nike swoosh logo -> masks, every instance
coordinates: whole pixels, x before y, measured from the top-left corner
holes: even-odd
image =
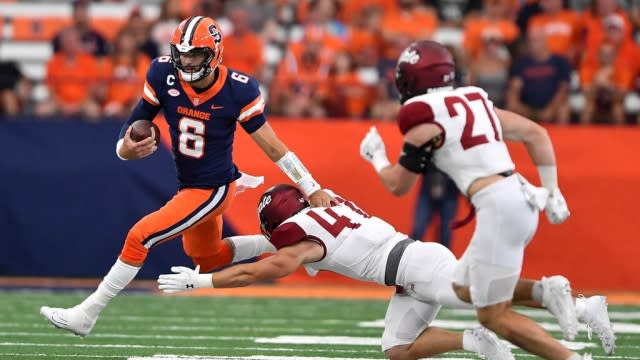
[[[223,106],[218,106],[212,105],[211,108],[212,110],[221,109],[225,107]]]

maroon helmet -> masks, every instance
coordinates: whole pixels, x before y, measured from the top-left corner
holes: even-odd
[[[447,86],[453,86],[455,79],[455,63],[452,55],[444,46],[434,41],[424,40],[414,42],[404,49],[399,58],[396,67],[396,87],[401,96],[401,103],[415,96],[426,93],[429,89]]]
[[[265,192],[260,198],[258,206],[258,213],[261,231],[269,239],[271,234],[281,223],[309,206],[309,204],[300,190],[294,186],[286,184],[280,184],[272,187]]]

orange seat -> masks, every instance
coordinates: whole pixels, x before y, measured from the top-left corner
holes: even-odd
[[[12,19],[13,35],[13,40],[32,41],[45,41],[52,40],[61,29],[71,24],[71,20],[69,18],[59,17],[42,17],[38,18],[32,17],[15,17]]]

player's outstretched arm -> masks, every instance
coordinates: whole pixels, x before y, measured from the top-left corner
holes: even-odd
[[[284,277],[292,273],[303,263],[318,261],[325,254],[322,246],[314,242],[308,241],[302,241],[296,244],[282,248],[272,256],[253,263],[236,265],[212,274],[198,274],[199,266],[194,270],[184,267],[171,267],[173,274],[163,274],[158,277],[159,289],[167,293],[172,293],[193,290],[197,288],[224,288],[248,286],[256,282]]]
[[[559,189],[558,182],[556,160],[553,146],[546,129],[532,121],[522,116],[512,112],[496,108],[495,110],[501,122],[504,138],[508,140],[520,142],[524,144],[532,161],[536,164],[539,174],[542,186],[549,190],[550,196],[546,208],[546,213],[550,222],[554,224],[559,224],[565,221],[570,214],[566,202]]]
[[[309,199],[312,206],[320,206],[329,207],[334,200],[328,193],[321,189],[320,185],[316,182],[310,173],[294,153],[290,151],[283,142],[279,139],[274,131],[266,121],[259,129],[251,133],[252,138],[271,160],[275,162],[279,167],[301,190]]]
[[[420,147],[425,144],[438,134],[438,128],[429,126],[425,124],[421,124],[408,131],[405,135],[405,142],[401,156],[397,164],[391,165],[387,157],[385,145],[376,128],[372,126],[367,134],[361,143],[360,148],[360,155],[373,166],[386,189],[393,194],[397,196],[401,196],[407,193],[413,186],[418,176],[422,173],[428,161],[428,150]]]

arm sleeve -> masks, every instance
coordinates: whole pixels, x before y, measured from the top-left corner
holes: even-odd
[[[265,102],[261,94],[257,80],[249,76],[247,83],[244,83],[237,81],[232,77],[231,81],[236,82],[239,88],[237,92],[240,105],[240,110],[237,120],[246,132],[250,134],[257,130],[266,122],[265,109]]]

